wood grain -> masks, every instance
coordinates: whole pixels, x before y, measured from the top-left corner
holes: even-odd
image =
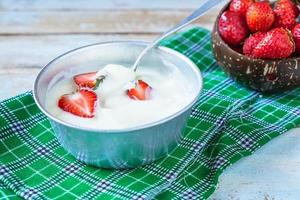
[[[157,10],[119,10],[111,11],[104,10],[100,11],[91,11],[87,12],[83,11],[70,11],[66,12],[58,11],[37,11],[33,12],[29,11],[10,11],[0,12],[0,34],[4,35],[15,34],[13,35],[22,34],[84,34],[88,33],[99,34],[127,34],[132,33],[137,34],[141,33],[146,34],[154,34],[161,33],[167,30],[184,18],[190,14],[192,10],[165,10],[161,11]],[[217,13],[216,11],[211,11],[206,15],[201,17],[197,22],[201,26],[211,29]]]
[[[89,34],[85,34],[75,35],[69,34],[71,35],[59,35],[19,36],[0,36],[0,69],[3,68],[29,68],[33,67],[40,68],[59,55],[65,52],[78,47],[94,43],[102,42],[106,41],[125,40],[140,40],[149,41],[157,35],[133,34],[128,34],[124,35],[116,34],[109,35]]]
[[[0,10],[18,10],[48,10],[94,10],[117,9],[183,9],[181,8],[190,9],[194,9],[198,7],[202,4],[203,0],[190,0],[186,1],[170,0],[150,0],[152,1],[144,0],[84,0],[26,0],[0,0]]]
[[[300,183],[300,172],[299,168],[300,162],[300,128],[296,128],[274,139],[250,156],[242,159],[237,163],[231,166],[221,175],[216,192],[211,196],[210,200],[285,200],[294,200],[299,199],[300,193],[299,189]]]
[[[0,67],[0,79],[2,83],[8,83],[6,84],[1,84],[0,97],[0,101],[12,96],[14,96],[30,90],[32,90],[34,80],[40,69],[38,68],[31,68],[23,69],[17,68],[1,69]]]

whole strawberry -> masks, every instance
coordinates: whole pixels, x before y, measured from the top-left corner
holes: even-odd
[[[270,59],[280,59],[289,57],[295,50],[295,45],[292,37],[288,29],[282,28],[276,28],[266,33],[265,37],[256,45],[251,54],[251,56],[255,58]]]
[[[253,49],[254,49],[261,40],[265,37],[267,33],[263,32],[258,32],[252,35],[248,38],[245,41],[243,47],[243,54],[249,56],[253,55],[252,54]]]
[[[292,33],[295,43],[295,52],[298,54],[300,54],[300,24],[298,24],[293,28]]]
[[[267,31],[271,28],[273,24],[275,19],[275,15],[269,3],[267,2],[254,2],[249,8],[246,13],[246,18],[248,26],[251,32],[262,32]]]
[[[286,2],[292,5],[294,13],[297,19],[298,15],[299,17],[300,11],[298,7],[294,2],[295,1],[289,0],[279,0],[278,2],[284,3],[285,2]]]
[[[230,11],[225,11],[221,16],[218,24],[219,32],[225,42],[230,45],[238,45],[248,36],[249,32],[245,19],[241,14]]]
[[[275,15],[275,20],[274,27],[281,27],[286,28],[290,30],[295,26],[296,22],[295,4],[293,4],[293,2],[286,0],[281,0],[280,2],[279,0],[275,7],[274,11]]]
[[[235,12],[239,13],[245,16],[247,11],[250,6],[250,5],[254,3],[254,0],[232,0],[229,7],[229,10]]]

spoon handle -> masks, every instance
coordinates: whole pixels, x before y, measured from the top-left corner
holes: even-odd
[[[158,45],[160,41],[166,38],[196,20],[201,16],[204,14],[213,7],[222,2],[224,0],[205,0],[205,2],[196,10],[189,16],[183,20],[174,27],[171,29],[167,31],[162,35],[147,46],[139,55],[134,64],[132,68],[135,72],[136,71],[139,64],[144,55],[151,49],[157,45]]]

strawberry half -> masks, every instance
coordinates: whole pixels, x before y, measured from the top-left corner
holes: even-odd
[[[98,76],[97,78],[97,72],[91,72],[89,73],[79,74],[73,77],[74,82],[80,87],[94,88],[96,85]]]
[[[66,94],[62,96],[61,97],[58,102],[58,106],[63,110],[67,112],[71,113],[77,116],[85,118],[93,118],[95,109],[96,108],[97,96],[95,92],[90,90],[85,90],[83,89],[71,94]]]
[[[150,95],[151,91],[152,88],[145,82],[141,80],[138,80],[136,84],[135,83],[135,88],[132,88],[127,91],[127,95],[132,99],[137,100],[146,100],[150,99]]]

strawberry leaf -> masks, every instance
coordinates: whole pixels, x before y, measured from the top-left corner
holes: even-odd
[[[98,89],[99,85],[102,83],[105,78],[105,76],[99,76],[96,80],[95,87],[92,89],[94,90]]]

